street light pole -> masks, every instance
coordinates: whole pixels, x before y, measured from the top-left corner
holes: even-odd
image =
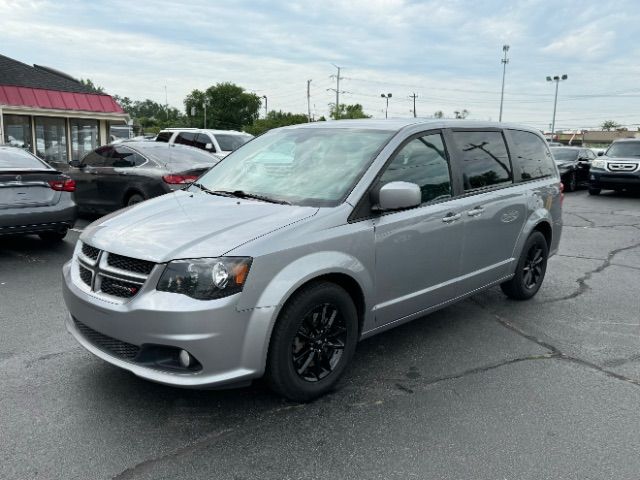
[[[546,80],[550,82],[553,81],[556,83],[555,88],[554,106],[553,113],[551,131],[551,141],[553,141],[555,129],[555,120],[556,116],[557,102],[559,82],[562,81],[567,80],[568,77],[566,73],[561,76],[557,75],[552,77],[548,76],[547,75]]]
[[[265,118],[267,118],[268,114],[268,102],[266,94],[261,97],[265,100]]]
[[[507,57],[507,53],[510,47],[506,43],[503,47],[504,57],[501,61],[503,64],[503,74],[502,81],[501,98],[500,103],[499,122],[503,121],[502,120],[503,107],[504,91],[506,71],[506,66],[509,61]]]
[[[384,92],[382,95],[381,93],[381,97],[386,99],[385,118],[386,120],[388,117],[388,110],[389,98],[393,97],[392,96],[392,93],[387,93],[385,96]]]
[[[206,110],[207,104],[206,100],[204,101],[203,101],[204,119],[204,129],[206,129],[207,116],[207,112]]]

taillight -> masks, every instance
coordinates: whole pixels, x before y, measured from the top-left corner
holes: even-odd
[[[66,179],[56,180],[52,180],[48,182],[50,188],[56,191],[75,192],[76,188],[76,182],[72,179],[68,178]]]
[[[168,184],[184,184],[193,183],[198,177],[198,175],[188,175],[170,174],[162,177],[164,182]]]

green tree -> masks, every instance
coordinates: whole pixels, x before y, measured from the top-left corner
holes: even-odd
[[[439,110],[435,112],[434,113],[434,118],[441,119],[444,117],[444,112],[440,110]]]
[[[307,123],[308,119],[306,114],[295,114],[290,112],[276,111],[270,111],[264,119],[256,119],[253,124],[245,128],[245,131],[254,135],[259,135],[271,129],[289,125],[301,124],[302,123]]]
[[[470,112],[466,109],[464,109],[460,111],[454,111],[454,115],[456,119],[464,119],[468,116]]]
[[[338,111],[338,115],[336,117],[336,109],[334,108],[331,109],[331,118],[338,119],[353,119],[370,118],[371,116],[364,113],[363,108],[361,104],[345,105],[347,104],[340,104],[340,107]]]
[[[114,99],[118,102],[134,122],[134,127],[141,127],[147,133],[151,132],[156,133],[162,129],[168,127],[176,127],[187,126],[186,117],[176,108],[163,105],[150,99],[146,99],[141,101],[136,100],[132,100],[128,97],[120,97],[114,94]]]
[[[605,120],[601,126],[602,130],[609,131],[618,129],[620,126],[620,124],[612,120]]]
[[[105,92],[104,88],[95,84],[92,80],[88,79],[80,79],[80,83],[82,84],[89,89],[90,89],[92,93],[101,94],[105,94]]]
[[[241,87],[232,83],[218,83],[204,91],[194,90],[185,98],[184,103],[187,115],[191,115],[192,107],[195,107],[195,115],[190,116],[190,123],[195,127],[202,127],[204,123],[204,113],[203,102],[207,102],[207,128],[234,130],[240,130],[247,126],[252,125],[258,118],[258,113],[261,106],[261,100],[256,94],[247,92]]]

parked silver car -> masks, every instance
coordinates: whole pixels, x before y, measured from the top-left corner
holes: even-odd
[[[307,401],[330,390],[346,369],[358,341],[451,304],[490,286],[499,285],[513,299],[527,299],[536,294],[544,278],[548,257],[557,251],[561,233],[561,184],[555,164],[543,137],[535,130],[517,125],[455,121],[424,121],[415,119],[323,122],[281,128],[260,136],[227,157],[189,187],[105,217],[84,229],[71,260],[64,266],[64,298],[70,312],[66,327],[83,346],[98,357],[148,380],[184,387],[239,385],[265,375],[274,390],[293,400]]]

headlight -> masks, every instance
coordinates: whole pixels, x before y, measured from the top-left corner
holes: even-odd
[[[605,169],[606,167],[606,161],[601,159],[594,159],[591,163],[591,167],[594,168]]]
[[[195,299],[206,300],[221,298],[241,292],[245,282],[253,259],[245,257],[223,257],[221,258],[189,259],[172,261],[166,267],[157,285],[156,290],[183,294]]]

